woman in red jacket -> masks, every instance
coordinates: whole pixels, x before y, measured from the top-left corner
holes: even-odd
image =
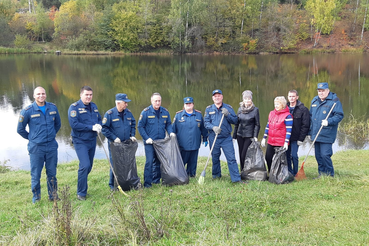
[[[286,151],[288,148],[289,140],[291,135],[293,120],[292,116],[289,111],[288,106],[286,108],[287,102],[284,96],[279,96],[274,99],[274,103],[275,109],[269,113],[268,122],[266,126],[264,136],[260,146],[265,147],[266,138],[268,137],[268,143],[265,157],[267,164],[269,173],[270,172],[272,161],[273,156],[275,153],[275,147],[283,147]]]

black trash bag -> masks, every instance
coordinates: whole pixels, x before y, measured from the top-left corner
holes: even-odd
[[[267,172],[265,164],[265,160],[264,155],[259,143],[256,141],[252,141],[252,142],[248,148],[245,159],[244,166],[244,167],[241,173],[241,178],[244,180],[254,180],[265,181],[267,178]]]
[[[288,171],[288,167],[286,154],[286,150],[283,149],[283,147],[275,147],[275,153],[273,157],[272,162],[271,169],[269,173],[269,182],[277,184],[283,184],[288,183],[294,181],[294,177],[293,174]]]
[[[189,183],[189,178],[186,172],[180,152],[177,140],[175,136],[173,137],[168,137],[164,139],[156,140],[153,141],[153,146],[155,150],[157,156],[161,163],[160,168],[161,172],[162,184],[170,186],[175,185],[181,185]]]
[[[136,189],[141,188],[140,178],[138,177],[137,170],[136,159],[135,155],[138,148],[138,144],[137,141],[133,141],[129,139],[120,143],[110,142],[110,149],[112,157],[114,170],[117,179],[119,184],[124,191],[128,191],[132,189]],[[117,188],[116,180],[114,178],[114,187]]]

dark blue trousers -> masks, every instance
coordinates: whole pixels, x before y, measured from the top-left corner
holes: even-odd
[[[291,172],[294,176],[297,174],[298,170],[298,164],[299,160],[298,153],[299,145],[298,147],[297,141],[290,141],[290,144],[288,149],[286,152],[288,167],[289,172]]]
[[[212,160],[213,164],[212,169],[212,174],[213,178],[216,178],[221,177],[221,171],[220,160],[221,150],[222,148],[226,158],[230,175],[232,182],[237,182],[241,180],[240,174],[238,168],[237,162],[236,161],[234,148],[231,135],[227,136],[229,137],[224,138],[220,138],[218,137],[215,143],[212,154]],[[209,143],[210,150],[214,140],[215,136],[215,135],[211,134],[209,137]]]
[[[57,180],[56,176],[57,170],[57,163],[58,159],[57,154],[57,146],[56,140],[51,146],[47,144],[43,145],[39,145],[29,144],[29,151],[31,167],[30,174],[31,172],[31,187],[33,195],[32,201],[34,202],[37,200],[41,199],[41,189],[40,180],[43,167],[45,166],[47,178],[48,197],[52,200],[54,199],[54,195],[57,196]],[[56,147],[54,146],[56,143]]]
[[[91,171],[92,170],[93,162],[94,157],[96,148],[96,138],[93,139],[89,141],[78,141],[77,143],[73,139],[73,142],[79,161],[78,179],[77,190],[77,195],[84,196],[88,195],[87,194],[88,184],[88,175]]]
[[[333,164],[331,158],[333,154],[332,145],[331,143],[327,143],[315,142],[314,146],[315,148],[315,156],[318,163],[318,169],[319,175],[335,176],[334,175],[334,171]]]
[[[186,165],[187,163],[186,171],[189,177],[195,177],[196,175],[197,166],[198,154],[198,149],[196,150],[188,151],[184,150],[180,150],[181,155],[184,165]]]
[[[158,184],[156,183],[160,183],[161,176],[160,167],[160,162],[156,155],[154,148],[152,144],[146,144],[144,145],[145,149],[145,152],[146,160],[144,172],[144,187],[151,187],[153,183]]]

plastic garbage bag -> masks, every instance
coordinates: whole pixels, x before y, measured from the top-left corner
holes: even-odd
[[[114,170],[117,179],[119,184],[124,191],[128,191],[132,189],[137,189],[141,187],[140,178],[138,177],[137,170],[136,159],[135,154],[138,148],[138,144],[137,141],[132,141],[129,139],[119,143],[110,142],[110,149],[112,157]],[[117,187],[116,180],[114,180],[114,186]]]
[[[269,182],[277,184],[283,184],[291,182],[295,179],[294,178],[293,174],[288,171],[287,159],[286,154],[286,150],[283,149],[283,147],[275,147],[275,153],[273,157],[272,162],[271,169],[269,173]]]
[[[161,172],[162,184],[170,186],[175,185],[181,185],[189,183],[189,178],[186,172],[180,152],[176,136],[171,137],[166,137],[165,139],[155,140],[153,142],[153,146],[155,150],[157,156],[161,163],[160,168]]]
[[[244,167],[241,173],[241,178],[244,180],[254,180],[265,181],[267,178],[267,172],[265,164],[265,160],[264,155],[259,142],[255,141],[252,141],[247,151],[244,164]]]

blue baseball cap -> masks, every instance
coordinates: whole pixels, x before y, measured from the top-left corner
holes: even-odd
[[[117,95],[116,93],[116,100],[119,101],[129,102],[132,100],[128,99],[127,95],[122,93],[118,93]]]
[[[318,89],[329,89],[328,83],[324,82],[320,83],[318,83],[317,88]]]
[[[222,94],[222,91],[218,89],[217,89],[213,91],[212,94],[213,95],[219,93],[217,94]]]
[[[185,97],[184,100],[185,105],[187,103],[193,103],[193,98],[191,97]]]

